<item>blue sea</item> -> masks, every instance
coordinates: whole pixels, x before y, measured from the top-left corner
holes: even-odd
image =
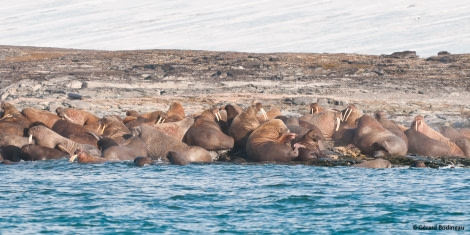
[[[415,234],[421,228],[455,229],[457,225],[465,230],[430,231],[443,234],[467,232],[470,228],[470,173],[468,168],[422,169],[413,168],[369,169],[346,167],[323,167],[300,165],[256,164],[194,164],[183,166],[159,164],[136,168],[131,162],[92,164],[71,163],[64,159],[21,163],[12,165],[0,165],[0,234],[186,234],[322,234],[326,233],[349,234]]]

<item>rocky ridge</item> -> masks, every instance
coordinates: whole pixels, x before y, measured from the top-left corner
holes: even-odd
[[[431,126],[436,127],[450,121],[455,127],[470,127],[470,105],[470,54],[452,54],[440,51],[436,56],[421,58],[412,51],[397,52],[389,55],[286,53],[271,53],[267,54],[230,52],[171,50],[104,51],[51,48],[0,46],[0,100],[10,102],[19,108],[34,107],[53,111],[60,106],[71,107],[88,110],[99,116],[110,114],[125,115],[125,110],[132,109],[142,112],[167,109],[170,103],[176,100],[182,102],[188,114],[196,113],[213,105],[236,103],[246,106],[256,100],[266,105],[277,105],[287,115],[300,115],[308,111],[308,103],[319,102],[323,107],[343,109],[348,103],[355,103],[365,113],[371,113],[378,109],[386,110],[393,120],[408,126],[415,115],[422,114]]]

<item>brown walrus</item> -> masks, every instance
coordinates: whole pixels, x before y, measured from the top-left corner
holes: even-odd
[[[257,103],[248,107],[242,112],[237,115],[233,120],[230,126],[229,131],[229,135],[234,138],[234,148],[245,149],[246,142],[251,132],[255,130],[260,124],[257,118],[257,113],[260,112],[265,113],[261,103]]]
[[[374,114],[375,119],[382,125],[382,127],[386,129],[404,140],[408,148],[408,140],[404,132],[400,127],[398,124],[393,121],[388,119],[385,112],[377,110]]]
[[[195,118],[194,122],[187,131],[182,141],[191,146],[199,146],[205,148],[206,150],[213,151],[231,149],[234,145],[234,141],[233,137],[226,135],[218,123],[220,121],[219,112],[218,108],[215,107],[204,111],[198,116]]]
[[[120,118],[114,115],[106,115],[101,119],[99,120],[99,124],[100,128],[99,129],[98,134],[103,136],[104,137],[108,137],[112,139],[118,143],[119,144],[123,143],[125,140],[131,136],[131,132],[130,131],[125,125]]]
[[[294,140],[293,143],[298,143],[305,147],[299,148],[299,152],[298,157],[293,160],[297,161],[309,161],[320,158],[325,157],[325,156],[322,152],[325,148],[323,144],[325,140],[324,137],[319,129],[313,129],[302,135],[299,139]]]
[[[405,156],[407,152],[407,146],[403,139],[395,135],[391,132],[382,127],[378,121],[365,113],[357,122],[357,128],[355,132],[354,141],[354,145],[360,149],[362,153],[367,154],[372,154],[376,157],[387,155],[392,155]]]
[[[51,129],[62,136],[79,143],[84,144],[88,144],[93,145],[97,147],[97,139],[83,126],[78,124],[72,123],[68,121],[63,119],[58,119],[54,124]]]
[[[44,124],[46,127],[51,128],[55,123],[57,121],[61,119],[57,114],[46,110],[42,110],[35,108],[24,108],[21,112],[23,116],[27,118],[30,122],[31,123],[39,122]]]
[[[300,125],[309,128],[309,127],[304,125],[303,122],[313,125],[319,128],[323,135],[325,140],[329,141],[333,140],[333,134],[339,130],[341,113],[339,111],[331,110],[323,110],[322,112],[314,114],[307,114],[302,116],[298,118]]]
[[[77,124],[82,125],[89,131],[93,132],[97,132],[98,131],[99,123],[99,118],[93,114],[89,112],[82,110],[72,108],[68,108],[58,107],[56,110],[57,115],[61,118],[73,123]]]
[[[357,126],[356,122],[363,114],[355,104],[349,104],[348,107],[341,111],[340,124],[338,130],[334,132],[333,137],[336,145],[348,145],[353,143],[355,133]]]
[[[169,107],[166,113],[168,117],[168,121],[177,121],[181,120],[186,117],[186,115],[184,111],[184,109],[181,103],[177,101],[174,101]]]
[[[465,157],[465,155],[461,149],[453,142],[448,139],[438,132],[434,130],[430,127],[424,122],[424,118],[420,115],[417,115],[414,119],[409,129],[405,131],[405,133],[408,139],[408,148],[410,153],[428,156],[452,156]]]
[[[3,115],[0,119],[0,130],[2,130],[2,133],[7,134],[11,134],[19,136],[25,136],[27,130],[31,123],[26,117],[24,117],[16,107],[10,103],[6,102],[2,102],[0,107],[4,110]]]
[[[248,160],[259,162],[264,161],[285,162],[289,162],[298,157],[299,151],[299,147],[305,147],[295,143],[293,149],[291,145],[291,140],[295,138],[296,134],[290,132],[281,119],[273,119],[261,125],[250,134],[246,144],[246,150]]]

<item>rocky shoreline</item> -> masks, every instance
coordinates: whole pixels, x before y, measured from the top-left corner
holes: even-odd
[[[388,55],[283,53],[262,54],[258,53],[170,50],[106,51],[8,46],[0,46],[0,100],[10,102],[18,108],[33,107],[53,111],[58,107],[69,107],[87,110],[99,116],[113,114],[124,116],[128,108],[143,112],[167,109],[170,103],[180,101],[188,114],[194,114],[212,106],[236,103],[245,107],[256,100],[267,106],[278,106],[285,115],[300,115],[308,112],[308,103],[317,102],[327,108],[344,109],[347,104],[354,103],[365,113],[372,113],[377,110],[386,110],[392,120],[408,126],[417,114],[423,115],[430,126],[437,127],[447,122],[457,127],[470,127],[470,81],[470,54],[455,55],[446,52],[427,58],[421,58],[411,51],[399,52]],[[448,165],[448,161],[469,165],[465,160],[430,159],[438,165]]]

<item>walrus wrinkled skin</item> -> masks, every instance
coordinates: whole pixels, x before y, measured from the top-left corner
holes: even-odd
[[[424,122],[424,118],[420,115],[417,115],[414,119],[409,129],[405,131],[405,133],[408,139],[408,148],[410,153],[422,155],[427,156],[450,156],[465,157],[465,155],[461,149],[453,142],[448,139],[438,132],[434,130],[430,127]]]
[[[219,108],[212,108],[205,111],[195,118],[194,122],[191,126],[187,131],[182,141],[191,146],[199,146],[207,150],[212,151],[231,149],[234,145],[234,141],[233,137],[229,136],[224,133],[218,123],[220,121],[219,112]]]
[[[100,153],[100,151],[94,146],[86,144],[81,144],[64,137],[55,132],[48,128],[40,125],[41,126],[34,126],[29,128],[30,139],[34,139],[36,144],[45,147],[52,148],[56,148],[73,156],[77,149],[85,150],[91,153]]]
[[[296,134],[288,132],[290,131],[280,119],[273,119],[261,125],[255,130],[251,134],[248,139],[246,145],[247,160],[259,162],[269,161],[280,162],[288,162],[298,157],[300,144],[295,144],[293,149],[291,145],[291,140],[295,138]]]
[[[27,161],[31,161],[46,160],[53,159],[70,158],[70,155],[59,150],[41,146],[39,145],[31,144],[27,144],[29,145],[23,145],[21,149],[23,152],[22,160]]]
[[[302,145],[304,147],[299,148],[299,152],[298,157],[293,160],[297,161],[308,161],[324,157],[326,156],[321,152],[326,149],[325,148],[323,144],[324,140],[325,141],[324,137],[319,129],[312,129],[302,136],[297,140],[294,140],[293,143],[298,143]]]
[[[397,136],[401,138],[405,141],[407,148],[408,146],[408,140],[403,130],[393,121],[388,119],[385,112],[383,111],[376,111],[374,114],[375,119],[382,125],[382,127],[386,129],[391,132]]]
[[[350,104],[348,107],[341,111],[340,121],[340,125],[338,129],[333,134],[333,138],[336,145],[348,145],[353,143],[355,133],[357,126],[356,121],[364,114],[354,104]]]
[[[229,135],[234,138],[234,148],[245,149],[247,139],[253,130],[254,131],[260,124],[257,118],[257,113],[260,112],[265,113],[261,103],[257,103],[248,107],[242,112],[237,115],[233,120],[229,129]]]
[[[189,162],[213,162],[210,153],[205,149],[198,146],[189,146],[181,141],[176,139],[150,127],[146,126],[139,126],[133,128],[132,132],[133,136],[139,137],[146,143],[147,147],[148,155],[151,159],[155,160],[160,159],[167,161],[167,155],[168,151],[172,151],[176,152],[180,154]]]
[[[93,114],[89,112],[82,110],[75,109],[71,108],[66,108],[60,107],[56,109],[56,112],[59,117],[68,121],[76,124],[83,125],[88,131],[97,132],[99,125],[99,118]]]
[[[27,131],[27,130],[31,123],[27,118],[23,116],[17,108],[13,105],[7,102],[2,102],[0,106],[4,110],[3,115],[0,119],[0,129],[2,133],[6,133],[15,135],[20,136],[24,136]]]
[[[63,119],[58,119],[52,127],[51,129],[62,136],[69,139],[82,144],[88,144],[93,145],[97,147],[97,139],[91,134],[87,130],[84,126],[78,124],[72,123],[68,121]]]
[[[120,145],[110,138],[108,137],[104,137],[97,142],[102,152],[101,157],[107,159],[111,161],[117,161],[134,160],[138,156],[147,157],[146,145],[144,141],[138,137],[132,137],[128,139],[122,144]]]
[[[377,159],[366,161],[365,161],[361,163],[352,165],[352,167],[371,168],[391,168],[391,165],[390,161],[381,158],[377,158]]]
[[[301,122],[305,122],[313,125],[319,128],[323,135],[325,140],[329,141],[333,140],[333,136],[334,132],[338,131],[340,124],[341,113],[339,111],[329,110],[325,110],[321,112],[314,114],[307,114],[299,117],[299,122],[301,126],[305,126]]]
[[[52,127],[55,123],[57,121],[61,119],[57,114],[46,110],[42,110],[35,108],[24,108],[21,112],[23,116],[27,118],[30,122],[31,123],[39,122],[44,124],[47,127],[52,129]]]
[[[406,144],[403,139],[395,135],[391,132],[382,127],[378,121],[367,114],[364,114],[357,122],[357,128],[355,132],[354,141],[354,145],[360,149],[362,153],[367,154],[371,154],[376,157],[387,155],[398,156],[405,156],[408,150]]]
[[[125,140],[131,136],[131,132],[130,131],[125,125],[120,118],[114,115],[106,115],[101,119],[99,121],[99,125],[100,127],[98,133],[104,137],[108,137],[112,139],[119,144],[123,143]]]
[[[22,146],[30,143],[28,137],[26,137],[10,134],[4,133],[0,133],[0,147],[7,146],[15,146],[21,148]],[[33,139],[31,143],[35,143]]]
[[[161,123],[152,125],[153,128],[179,140],[182,141],[187,131],[191,126],[194,122],[194,118],[188,116],[178,121]]]

